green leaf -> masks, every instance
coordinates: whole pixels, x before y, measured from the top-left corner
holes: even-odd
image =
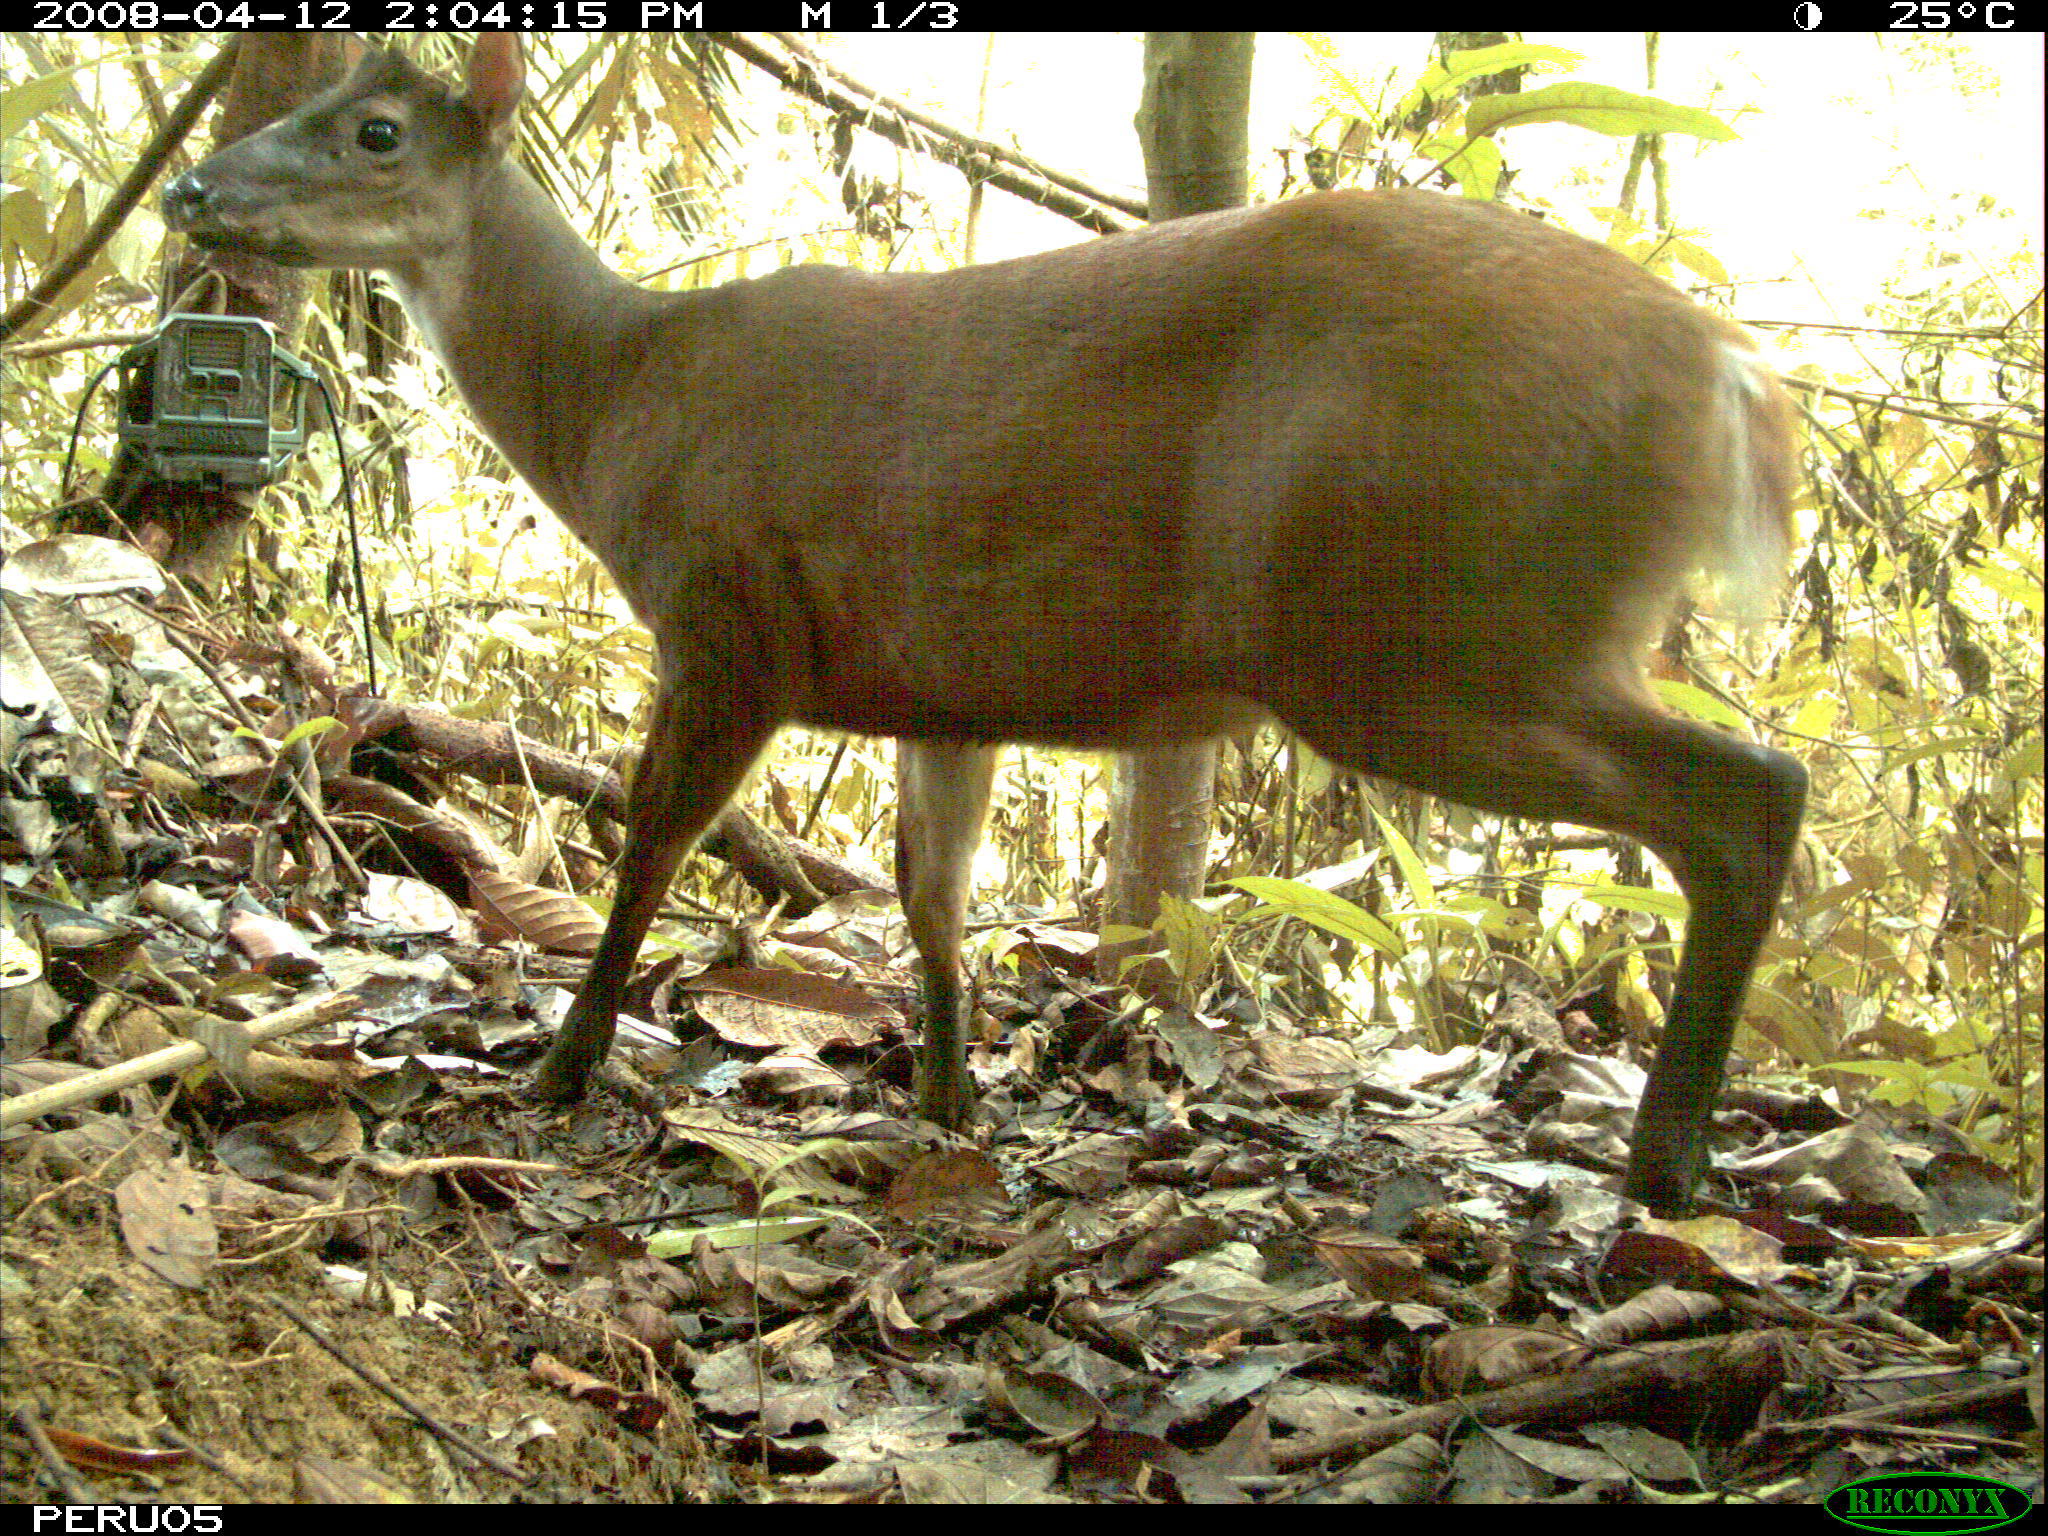
[[[656,1258],[673,1258],[687,1255],[701,1236],[715,1248],[734,1248],[770,1244],[795,1239],[828,1224],[829,1218],[819,1216],[787,1216],[773,1220],[745,1220],[686,1229],[666,1229],[650,1234],[647,1241],[648,1252]]]
[[[2038,733],[2034,733],[2017,742],[1997,768],[1997,778],[2015,787],[2042,779],[2043,773],[2043,737]]]
[[[1578,893],[1582,898],[1613,910],[1642,913],[1671,920],[1683,920],[1689,914],[1689,905],[1682,896],[1645,887],[1597,883],[1588,886]]]
[[[331,716],[322,716],[309,719],[292,728],[278,746],[280,751],[287,749],[304,739],[325,734],[330,731],[342,728],[342,722]]]
[[[1204,976],[1213,962],[1222,924],[1216,916],[1193,903],[1161,891],[1159,924],[1166,938],[1169,957],[1176,975],[1186,980]]]
[[[1445,914],[1461,921],[1494,939],[1534,943],[1541,938],[1542,924],[1533,914],[1476,892],[1449,897],[1444,903]]]
[[[1418,155],[1440,164],[1458,185],[1461,195],[1476,201],[1494,201],[1504,163],[1498,146],[1486,137],[1474,138],[1453,134],[1436,134],[1416,147]]]
[[[1424,88],[1437,93],[1447,92],[1470,80],[1518,68],[1551,65],[1561,69],[1576,69],[1585,57],[1576,51],[1552,45],[1512,42],[1482,48],[1452,52],[1445,67],[1431,69],[1423,78]]]
[[[1969,757],[1994,744],[1995,738],[1985,733],[1971,733],[1961,735],[1933,738],[1911,747],[1898,749],[1887,757],[1881,768],[1876,770],[1879,777],[1896,774],[1908,765],[1929,758],[1952,754]]]
[[[1371,946],[1391,958],[1400,958],[1408,947],[1387,923],[1353,903],[1297,881],[1265,876],[1246,876],[1227,882],[1244,890],[1266,904],[1250,916],[1260,916],[1269,911],[1302,920],[1337,936]]]
[[[1714,254],[1690,239],[1674,238],[1664,245],[1665,254],[1674,262],[1682,265],[1708,283],[1725,286],[1730,280],[1727,268]]]
[[[1678,133],[1715,141],[1733,140],[1735,133],[1710,113],[1607,86],[1579,83],[1566,83],[1530,91],[1475,98],[1467,109],[1465,126],[1468,133],[1484,136],[1504,129],[1542,123],[1563,123],[1612,136],[1629,137],[1643,134]]]
[[[1438,902],[1437,893],[1424,863],[1406,838],[1375,806],[1371,811],[1418,908],[1435,908]]]
[[[1672,712],[1737,731],[1743,730],[1745,723],[1740,713],[1718,697],[1692,684],[1664,679],[1651,679],[1651,687],[1657,698]]]
[[[1964,565],[1964,573],[2000,597],[2021,607],[2037,617],[2044,611],[2043,584],[2039,577],[1998,565],[1978,563]]]
[[[484,629],[512,650],[524,656],[546,657],[556,654],[557,647],[544,633],[545,627],[530,616],[501,611],[491,617]]]

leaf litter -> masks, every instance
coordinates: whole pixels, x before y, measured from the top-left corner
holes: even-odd
[[[1087,936],[1028,916],[1013,924],[1002,983],[979,977],[976,1133],[950,1137],[907,1116],[916,992],[886,900],[818,851],[788,840],[816,891],[793,912],[647,957],[604,1088],[569,1110],[535,1108],[517,1089],[572,990],[595,931],[587,908],[442,798],[463,773],[515,783],[486,727],[337,689],[306,646],[224,657],[245,700],[273,705],[258,753],[193,704],[204,683],[156,692],[155,721],[179,721],[180,760],[129,751],[78,795],[79,743],[113,702],[120,662],[56,677],[46,730],[14,739],[6,848],[5,1386],[17,1421],[2,1463],[8,1497],[365,1502],[566,1499],[739,1502],[1808,1502],[1869,1471],[1947,1469],[2038,1482],[2041,1227],[2006,1177],[1923,1121],[1755,1087],[1731,1094],[1712,1200],[1688,1222],[1643,1218],[1613,1193],[1640,1070],[1602,1047],[1574,1007],[1503,987],[1482,1030],[1446,1051],[1340,1038],[1217,989],[1194,1009],[1148,1010],[1090,975]],[[523,760],[545,790],[617,809],[617,779],[559,754]],[[392,784],[360,778],[377,750],[406,769]],[[290,757],[327,820],[284,787]]]

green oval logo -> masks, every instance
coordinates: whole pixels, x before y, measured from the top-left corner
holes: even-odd
[[[1956,1473],[1899,1473],[1870,1476],[1836,1488],[1824,1499],[1824,1508],[1837,1519],[1863,1530],[1887,1533],[1939,1533],[1944,1536],[1991,1530],[2016,1520],[2031,1510],[2030,1498],[2017,1488],[1991,1479]]]

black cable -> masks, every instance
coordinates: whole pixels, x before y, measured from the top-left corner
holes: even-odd
[[[377,690],[372,622],[360,551],[357,517],[352,491],[352,479],[335,406],[323,375],[316,370],[314,374],[336,443],[338,468],[345,506],[354,581],[365,643],[364,665],[367,682],[372,693]]]

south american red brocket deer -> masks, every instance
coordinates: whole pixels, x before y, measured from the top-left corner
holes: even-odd
[[[212,156],[166,190],[167,219],[201,244],[294,265],[384,270],[488,436],[609,570],[655,641],[659,675],[613,908],[588,978],[537,1075],[542,1098],[576,1098],[608,1048],[628,970],[679,861],[784,722],[904,738],[899,853],[905,908],[928,974],[919,1113],[954,1127],[971,1117],[959,948],[969,863],[981,831],[997,743],[1140,750],[1277,717],[1333,762],[1498,813],[1583,824],[1639,838],[1671,868],[1690,901],[1689,927],[1658,1056],[1637,1119],[1626,1192],[1663,1213],[1689,1205],[1732,1033],[1798,832],[1806,778],[1793,758],[1662,713],[1646,694],[1641,656],[1688,575],[1711,568],[1767,590],[1788,549],[1793,436],[1784,394],[1740,333],[1607,249],[1496,206],[1414,191],[1322,193],[943,274],[879,275],[808,265],[703,291],[655,294],[608,271],[510,154],[524,68],[517,40],[480,35],[458,94],[396,56],[369,56],[331,93]]]

